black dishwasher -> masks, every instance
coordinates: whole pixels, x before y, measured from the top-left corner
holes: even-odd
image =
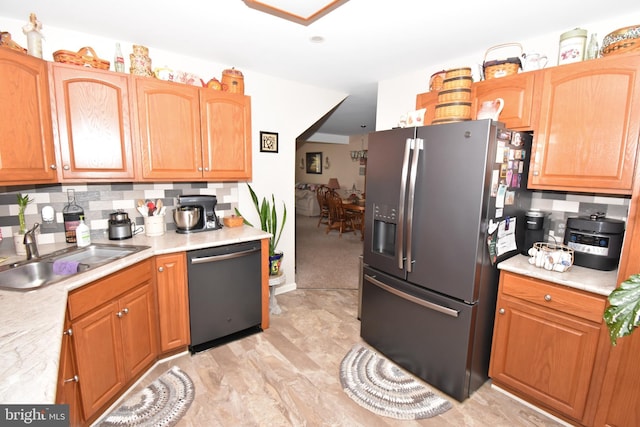
[[[262,308],[261,263],[261,241],[220,246],[190,251],[187,252],[189,305],[191,337],[190,352],[195,353],[219,345],[249,334],[261,331]]]

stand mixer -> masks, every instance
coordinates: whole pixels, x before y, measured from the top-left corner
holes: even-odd
[[[199,212],[197,221],[191,226],[184,224],[180,225],[176,220],[176,232],[181,234],[216,230],[223,227],[214,211],[217,204],[217,199],[215,195],[182,195],[178,197],[178,206],[174,212],[174,216],[182,210],[189,211],[195,210]]]

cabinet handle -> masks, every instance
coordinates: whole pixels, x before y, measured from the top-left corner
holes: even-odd
[[[74,375],[74,376],[68,379],[63,380],[63,383],[78,382],[79,382],[79,378],[78,375]]]
[[[128,314],[129,311],[128,308],[125,308],[122,310],[123,314]]]
[[[118,311],[116,314],[116,315],[118,318],[122,318],[123,314],[122,311]]]
[[[72,336],[73,334],[72,329],[70,328],[68,329],[64,331],[63,330],[63,335],[65,335]]]
[[[158,268],[159,273],[160,272],[163,272],[164,270],[164,266],[163,268],[162,266]]]
[[[55,164],[51,164],[50,167],[50,169],[55,170],[57,169],[57,166]]]
[[[65,164],[64,166],[63,164],[63,169],[65,170],[69,170],[70,168],[70,166]]]
[[[533,171],[533,176],[539,176],[539,171]]]
[[[198,167],[198,171],[202,172],[203,170],[203,168],[202,167]]]
[[[550,294],[546,294],[544,297],[544,300],[548,302],[552,300],[552,298]]]
[[[209,171],[209,168],[207,167],[203,170],[208,171]]]
[[[502,315],[505,314],[505,310],[504,308],[500,308],[498,312]]]
[[[129,311],[128,308],[124,308],[123,310],[117,312],[116,315],[118,318],[122,318],[124,316],[122,315],[128,314]]]

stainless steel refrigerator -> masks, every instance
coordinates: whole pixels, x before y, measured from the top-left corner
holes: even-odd
[[[526,189],[531,138],[529,134],[510,131],[501,124],[490,120],[481,120],[369,133],[366,182],[366,206],[361,313],[361,335],[364,340],[396,363],[461,402],[487,380],[498,278],[497,263],[517,253],[524,240],[524,214],[530,207],[530,194]]]

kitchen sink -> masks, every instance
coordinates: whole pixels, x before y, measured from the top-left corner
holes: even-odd
[[[123,258],[149,248],[149,246],[94,244],[82,248],[74,247],[62,249],[32,260],[18,262],[0,267],[0,288],[12,290],[29,290],[52,284],[65,279],[75,274],[95,268]],[[70,274],[57,274],[54,270],[54,264],[57,261],[79,262],[77,270]]]

